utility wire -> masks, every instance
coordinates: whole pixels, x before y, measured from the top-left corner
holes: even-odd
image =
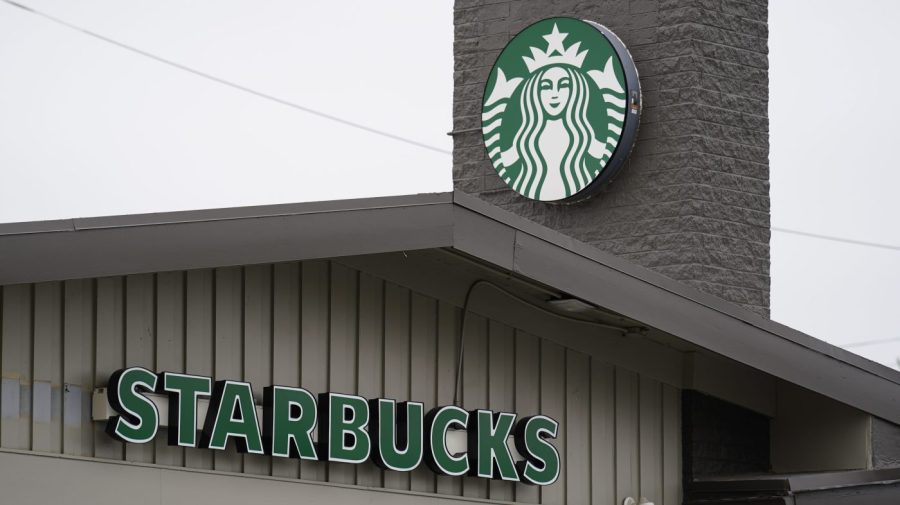
[[[841,347],[846,348],[855,347],[861,347],[880,344],[889,343],[893,342],[900,341],[900,337],[896,337],[892,338],[889,338],[873,340],[851,343],[838,346]]]
[[[323,118],[341,124],[394,140],[436,152],[450,155],[450,151],[352,121],[295,103],[218,77],[134,47],[107,37],[70,23],[12,0],[0,0],[7,4],[18,8],[70,29],[77,31],[94,38],[158,62],[249,94]]]
[[[878,248],[897,251],[900,251],[900,246],[858,240],[819,234],[806,232],[797,230],[787,229],[776,227],[772,227],[771,229],[778,232],[792,234],[814,238],[862,246]]]

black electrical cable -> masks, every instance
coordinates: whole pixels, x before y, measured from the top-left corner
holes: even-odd
[[[622,327],[579,318],[558,313],[530,300],[524,298],[509,290],[490,281],[482,279],[473,282],[468,289],[463,303],[458,344],[458,351],[456,375],[454,387],[453,404],[460,407],[459,394],[461,384],[466,322],[472,296],[475,289],[482,285],[491,287],[507,296],[549,315],[566,320],[590,325],[609,330],[621,332],[623,336],[635,331],[643,331],[647,328]]]
[[[900,251],[900,246],[878,243],[858,240],[839,237],[819,234],[790,229],[775,227],[771,227],[772,231],[791,234],[808,237],[838,242],[856,245],[891,250]]]
[[[900,337],[894,337],[892,338],[888,338],[856,342],[844,344],[835,344],[839,347],[846,348],[858,347],[862,347],[900,341]]]

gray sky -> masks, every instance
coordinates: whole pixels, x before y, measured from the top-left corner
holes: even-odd
[[[20,0],[34,8],[117,41],[275,97],[435,147],[425,149],[343,125],[200,78],[0,3],[0,222],[5,222],[445,191],[452,189],[450,143],[452,84],[452,0],[398,0],[378,2],[214,1]],[[895,26],[900,17],[900,1],[856,0],[853,10],[837,0],[773,0],[770,9],[772,226],[900,246],[900,198],[895,197],[900,177],[894,168],[892,119],[900,113],[900,73],[895,65]],[[772,318],[838,345],[900,337],[900,251],[858,246],[775,232],[772,239]],[[891,343],[850,348],[869,358],[897,368],[900,340]]]
[[[452,186],[449,154],[426,150],[332,122],[192,75],[0,3],[0,139],[0,164],[5,176],[0,191],[0,222],[333,199],[449,190]],[[348,3],[279,1],[111,1],[22,0],[27,5],[120,42],[280,98],[449,150],[450,100],[452,93],[452,3],[416,0]]]
[[[774,0],[770,2],[770,114],[772,226],[900,246],[900,199],[897,195],[900,181],[894,150],[897,145],[895,118],[900,114],[900,72],[897,65],[897,24],[900,19],[900,2],[888,0],[856,0],[851,9],[844,0]],[[900,251],[857,246],[774,232],[772,236],[772,318],[837,345],[897,337],[893,343],[849,348],[867,357],[896,368],[900,349]]]

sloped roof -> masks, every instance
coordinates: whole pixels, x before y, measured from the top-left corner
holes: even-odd
[[[493,206],[461,192],[405,196],[49,221],[0,225],[0,285],[136,273],[323,258],[447,247],[661,330],[696,345],[900,425],[900,373],[802,333]]]

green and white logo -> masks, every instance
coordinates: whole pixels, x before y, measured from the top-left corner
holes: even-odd
[[[569,201],[592,195],[609,181],[621,168],[634,141],[639,118],[640,90],[636,70],[630,56],[621,41],[605,27],[588,22],[569,18],[550,18],[533,24],[513,38],[499,56],[487,81],[483,102],[482,127],[488,155],[501,178],[519,194],[538,201]]]

